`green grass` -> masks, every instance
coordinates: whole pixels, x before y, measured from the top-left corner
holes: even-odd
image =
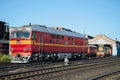
[[[11,61],[11,57],[9,55],[1,54],[0,55],[0,62],[7,62]]]

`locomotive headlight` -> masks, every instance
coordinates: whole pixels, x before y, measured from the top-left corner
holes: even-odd
[[[24,52],[31,51],[31,48],[24,48]]]
[[[10,51],[13,52],[14,50],[14,48],[10,48]]]

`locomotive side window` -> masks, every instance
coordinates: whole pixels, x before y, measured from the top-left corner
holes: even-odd
[[[50,40],[50,43],[52,43],[52,40]]]
[[[64,39],[64,36],[58,35],[51,35],[52,38],[60,39]]]
[[[36,32],[33,32],[32,35],[32,39],[36,39]]]
[[[57,39],[60,39],[60,37],[61,36],[57,35]]]
[[[72,37],[68,37],[68,40],[72,39],[70,38]]]
[[[62,36],[62,39],[64,39],[64,36]]]
[[[68,37],[68,40],[72,40],[73,42],[74,38],[70,37]]]
[[[75,38],[72,38],[72,42],[74,39]]]
[[[51,35],[52,38],[56,38],[56,35]]]

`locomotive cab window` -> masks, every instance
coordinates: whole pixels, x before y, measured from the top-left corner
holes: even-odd
[[[9,37],[14,38],[29,38],[30,34],[30,32],[26,31],[13,31],[12,33],[11,31],[11,36]]]
[[[36,39],[36,32],[33,32],[32,35],[32,39]]]

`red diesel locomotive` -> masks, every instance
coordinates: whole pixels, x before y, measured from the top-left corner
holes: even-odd
[[[90,52],[88,46],[87,38],[83,35],[82,34],[71,31],[71,30],[60,27],[47,27],[43,25],[28,25],[26,26],[20,27],[10,28],[10,53],[13,57],[12,63],[26,63],[32,61],[52,60],[54,60],[63,59],[65,55],[67,55],[69,59],[74,59],[85,58],[87,55],[88,50]],[[90,53],[89,54],[90,57]]]

